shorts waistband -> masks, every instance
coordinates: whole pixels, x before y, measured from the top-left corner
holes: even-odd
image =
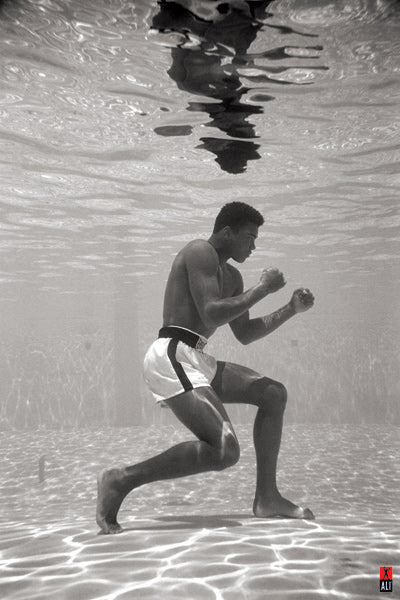
[[[198,350],[203,350],[207,343],[207,338],[199,335],[187,329],[175,326],[168,326],[160,329],[158,338],[172,338],[177,339],[181,341],[189,346]]]

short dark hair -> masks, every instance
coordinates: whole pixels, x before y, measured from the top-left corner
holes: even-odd
[[[236,201],[225,204],[222,208],[216,218],[214,226],[213,233],[216,233],[226,226],[230,226],[232,230],[237,231],[247,222],[251,222],[259,227],[264,224],[264,218],[256,209],[245,203]]]

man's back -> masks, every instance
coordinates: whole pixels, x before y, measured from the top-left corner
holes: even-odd
[[[202,321],[190,289],[190,278],[198,275],[192,271],[196,268],[191,263],[202,261],[211,268],[215,268],[216,273],[220,268],[218,262],[218,257],[213,247],[207,241],[198,239],[188,243],[177,255],[172,265],[166,286],[164,298],[163,321],[163,326],[175,325],[187,328],[207,337],[212,334]]]

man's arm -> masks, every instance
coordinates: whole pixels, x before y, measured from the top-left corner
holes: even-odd
[[[283,286],[285,282],[281,273],[276,269],[264,270],[259,283],[247,290],[228,298],[221,298],[222,275],[217,256],[211,246],[200,244],[187,249],[186,264],[191,294],[203,323],[208,327],[217,327],[236,319],[268,294]]]
[[[290,302],[272,313],[259,318],[250,319],[248,311],[229,323],[230,326],[236,338],[243,344],[248,344],[264,337],[272,332],[297,313],[306,311],[313,306],[314,298],[310,290],[301,288],[295,291],[292,296]]]

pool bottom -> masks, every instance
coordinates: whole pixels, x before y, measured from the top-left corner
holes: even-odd
[[[399,445],[399,429],[380,437],[378,428],[314,428],[298,426],[285,429],[279,466],[281,491],[293,500],[310,506],[316,514],[316,521],[296,521],[288,519],[256,519],[251,514],[255,469],[250,427],[237,428],[243,451],[241,461],[230,470],[145,486],[128,496],[119,513],[124,532],[115,536],[99,535],[94,519],[95,475],[99,468],[139,460],[187,437],[184,429],[162,428],[134,428],[102,431],[42,432],[6,432],[4,436],[2,487],[0,548],[1,552],[0,594],[10,600],[58,598],[80,600],[155,598],[195,600],[222,598],[229,600],[272,598],[346,598],[352,600],[376,597],[379,592],[379,566],[394,566],[394,577],[398,571],[400,526],[396,513],[396,500],[400,487],[395,463]],[[39,471],[39,457],[45,457],[43,470]]]

